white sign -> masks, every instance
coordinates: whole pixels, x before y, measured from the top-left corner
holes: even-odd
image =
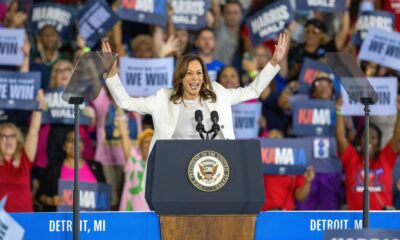
[[[258,121],[260,117],[262,104],[259,101],[254,103],[243,103],[232,106],[234,129],[236,139],[249,139],[258,137],[259,126]]]
[[[360,52],[358,58],[361,60],[365,60],[377,63],[379,64],[399,71],[400,67],[399,60],[400,62],[400,33],[394,32],[390,32],[377,29],[374,28],[368,31],[368,34],[361,47]]]
[[[373,116],[381,116],[396,115],[397,113],[396,101],[397,97],[397,79],[394,77],[370,77],[369,80],[372,86],[377,93],[378,97],[378,100],[376,104],[370,106],[370,114]],[[361,103],[353,101],[346,92],[341,85],[341,90],[343,101],[342,110],[341,108],[342,115],[347,116],[365,116],[364,107]]]
[[[22,240],[25,232],[25,230],[5,211],[4,207],[7,200],[7,196],[5,196],[0,202],[0,239],[3,240]]]
[[[12,29],[0,28],[0,65],[13,65],[20,66],[23,62],[23,54],[22,49],[24,41],[25,34],[25,30],[19,29]]]
[[[155,94],[159,89],[164,88],[171,88],[173,75],[174,62],[173,58],[165,58],[143,59],[124,57],[120,58],[120,78],[123,84],[129,95],[137,97],[142,96],[147,96]]]

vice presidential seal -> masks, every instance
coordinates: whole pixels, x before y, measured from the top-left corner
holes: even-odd
[[[198,189],[202,191],[209,192],[217,191],[223,187],[227,182],[229,178],[230,171],[229,166],[224,156],[215,151],[207,150],[199,153],[194,156],[191,160],[188,167],[188,176],[192,184]]]

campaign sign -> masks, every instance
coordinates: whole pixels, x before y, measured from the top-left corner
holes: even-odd
[[[284,29],[287,24],[291,22],[292,18],[290,0],[281,0],[267,6],[261,10],[257,12],[246,21],[247,26],[250,32],[250,36],[253,44],[255,46],[264,41],[271,39],[275,37]]]
[[[300,0],[296,1],[296,9],[300,10],[313,11],[326,12],[333,13],[344,12],[345,10],[345,0]]]
[[[259,129],[258,121],[260,117],[262,104],[259,101],[254,103],[243,103],[232,106],[233,119],[235,138],[238,139],[246,139],[257,138]]]
[[[315,80],[320,77],[326,77],[330,79],[334,82],[335,75],[331,69],[328,64],[325,64],[310,58],[305,58],[304,62],[303,62],[301,71],[299,77],[299,92],[308,94],[310,89],[310,88]]]
[[[0,71],[0,108],[3,109],[33,110],[38,109],[38,103],[36,99],[37,92],[40,87],[41,76],[41,72],[35,72],[23,73],[11,71]]]
[[[300,138],[290,139],[266,139],[262,138],[264,139],[260,139],[261,148],[261,152],[263,167],[263,173],[273,175],[301,175],[305,172],[309,162],[311,158],[311,145],[309,140]]]
[[[20,66],[23,62],[23,54],[22,49],[24,41],[25,34],[25,30],[21,29],[14,29],[0,28],[0,65],[13,65]]]
[[[337,154],[337,145],[335,137],[316,137],[310,139],[312,147],[312,155],[310,163],[314,168],[315,171],[319,173],[324,173],[341,172],[342,168],[341,160],[339,158]]]
[[[44,3],[34,4],[28,21],[28,25],[27,29],[30,33],[35,34],[43,27],[47,25],[54,26],[61,35],[63,39],[65,38],[69,39],[72,37],[71,33],[73,32],[75,25],[74,21],[75,15],[75,9],[62,4]]]
[[[390,32],[373,28],[368,31],[368,34],[361,47],[358,58],[361,60],[365,60],[369,61],[400,71],[400,66],[398,63],[400,60],[400,34],[396,32]]]
[[[121,6],[117,12],[120,18],[125,20],[144,23],[157,25],[162,26],[166,26],[167,20],[167,11],[166,0],[121,0]]]
[[[392,13],[384,11],[375,11],[373,12],[363,12],[358,16],[356,26],[356,32],[352,39],[352,43],[356,45],[361,45],[363,41],[367,37],[368,31],[372,28],[378,28],[378,29],[390,32],[394,31],[394,21],[395,17]]]
[[[4,207],[6,203],[7,199],[7,195],[0,200],[0,239],[3,240],[23,240],[25,231],[5,210]]]
[[[164,88],[172,88],[172,83],[174,62],[173,58],[168,58],[140,59],[136,58],[122,57],[120,60],[120,75],[121,81],[127,91],[129,95],[137,97],[140,96],[148,96],[156,93],[159,89]]]
[[[111,208],[111,184],[99,183],[79,182],[79,200],[80,210],[87,211],[109,211]],[[69,181],[59,180],[58,187],[58,195],[63,197],[63,205],[59,205],[56,210],[60,212],[67,211],[72,211],[73,205],[73,181]]]
[[[56,89],[48,89],[45,94],[45,99],[47,107],[42,113],[42,124],[50,123],[58,123],[70,125],[74,125],[74,105],[69,103],[61,98],[64,88],[58,88]],[[81,125],[89,125],[91,121],[90,118],[86,117],[81,110],[80,114],[80,121],[79,121]],[[81,105],[81,109],[85,108],[87,106],[86,102]]]
[[[396,77],[370,77],[368,79],[378,96],[378,101],[374,105],[370,105],[370,115],[375,116],[392,116],[397,114],[397,92],[398,82]],[[364,105],[351,99],[342,86],[342,94],[343,104],[341,110],[342,115],[347,116],[365,116]]]
[[[296,101],[292,102],[293,116],[293,134],[299,136],[334,136],[335,133],[336,110],[334,101],[314,100],[309,99],[302,101]]]
[[[206,14],[209,8],[210,8],[210,4],[209,0],[171,0],[171,5],[173,9],[173,14],[172,19],[175,27],[180,29],[197,30],[207,25],[206,18]]]
[[[383,239],[388,240],[392,240],[399,239],[400,235],[400,230],[375,229],[360,229],[356,230],[352,229],[354,230],[329,230],[325,231],[324,238],[324,240],[328,240],[349,239],[368,239],[379,240]]]
[[[84,8],[80,11],[78,16],[79,22],[79,34],[86,42],[86,46],[91,47],[95,46],[95,45],[107,31],[113,27],[115,23],[119,20],[118,15],[111,9],[106,1],[102,0],[92,0],[87,2]]]

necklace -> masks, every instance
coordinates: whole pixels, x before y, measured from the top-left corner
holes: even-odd
[[[200,99],[199,98],[192,100],[186,100],[182,98],[182,100],[184,108],[191,109],[193,109],[199,106],[200,105],[201,105]]]

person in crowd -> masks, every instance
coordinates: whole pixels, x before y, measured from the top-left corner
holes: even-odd
[[[279,70],[278,62],[280,62],[286,51],[287,41],[285,34],[281,34],[275,51],[270,61],[264,68],[255,80],[246,88],[231,89],[227,90],[217,83],[210,81],[205,66],[201,57],[194,55],[187,55],[181,58],[177,65],[173,79],[173,89],[161,89],[155,95],[144,98],[132,98],[127,94],[118,77],[116,63],[109,72],[106,83],[117,105],[122,108],[131,111],[136,111],[143,114],[151,114],[153,118],[155,131],[151,146],[153,146],[156,139],[196,139],[200,136],[195,130],[194,111],[198,109],[202,110],[205,116],[204,121],[206,129],[210,127],[211,123],[209,116],[211,111],[215,110],[219,112],[219,123],[224,126],[218,134],[217,138],[228,139],[235,139],[233,128],[232,119],[231,105],[251,99],[257,98],[270,82]],[[110,46],[105,41],[102,47],[104,52],[111,52]]]
[[[222,62],[214,58],[213,54],[214,54],[216,42],[215,41],[215,34],[213,30],[213,29],[207,27],[199,30],[195,41],[195,47],[197,48],[198,52],[197,52],[200,57],[205,64],[208,72],[209,77],[211,81],[215,81],[218,73],[220,70],[224,65]]]
[[[74,143],[75,139],[75,133],[72,127],[71,127],[63,138],[63,147],[64,157],[50,163],[46,168],[40,183],[40,187],[37,194],[37,198],[43,207],[43,211],[56,211],[57,207],[64,202],[63,196],[60,196],[58,192],[58,186],[59,180],[68,181],[74,181],[74,169],[75,147]],[[102,165],[96,161],[88,161],[83,158],[82,154],[84,147],[82,140],[79,137],[79,182],[100,183],[104,183],[105,179],[103,174]]]
[[[313,167],[308,166],[304,175],[297,175],[293,176],[283,175],[264,175],[264,190],[266,198],[261,211],[276,210],[294,210],[296,206],[296,201],[301,202],[305,200],[310,192],[311,188],[311,184],[315,177],[315,173]],[[283,138],[283,134],[281,130],[277,129],[270,129],[269,135],[268,137],[272,139],[278,139]]]
[[[397,99],[397,118],[392,137],[382,150],[380,148],[382,137],[382,133],[379,127],[371,123],[368,130],[370,130],[368,156],[369,160],[370,178],[369,184],[371,189],[370,198],[370,210],[381,210],[391,208],[393,203],[393,169],[395,165],[400,144],[400,96]],[[363,204],[363,189],[365,149],[365,128],[360,141],[360,152],[350,143],[346,137],[344,122],[343,117],[340,113],[340,109],[344,101],[340,99],[337,102],[336,137],[338,150],[345,175],[345,194],[349,210],[362,210]]]
[[[28,15],[24,10],[23,6],[19,5],[24,3],[25,2],[16,0],[12,0],[9,4],[5,16],[3,23],[3,26],[7,28],[24,28]]]
[[[149,128],[140,133],[138,137],[138,152],[136,147],[134,147],[129,136],[129,131],[126,120],[127,120],[126,115],[122,109],[118,108],[117,115],[118,126],[121,134],[121,139],[125,160],[125,165],[124,169],[125,175],[125,180],[119,210],[122,211],[149,211],[149,208],[145,199],[143,185],[145,165],[149,154],[149,148],[154,132],[153,130]]]
[[[217,82],[227,89],[234,89],[239,87],[242,85],[241,83],[239,74],[237,70],[232,66],[224,66],[219,73],[217,77]]]
[[[33,111],[30,126],[27,134],[25,138],[17,126],[11,123],[6,123],[0,124],[0,200],[5,196],[9,197],[5,205],[5,210],[8,212],[33,212],[33,202],[30,184],[30,174],[32,163],[33,162],[37,151],[39,130],[41,122],[41,118],[42,114],[40,110],[44,108],[44,99],[43,90],[38,90],[37,99],[39,103],[39,111]]]
[[[240,2],[236,0],[230,0],[225,3],[223,10],[223,19],[216,19],[216,27],[215,31],[216,35],[216,47],[214,53],[215,59],[219,59],[226,65],[231,65],[233,60],[234,55],[238,47],[241,22],[243,17],[242,7]]]

